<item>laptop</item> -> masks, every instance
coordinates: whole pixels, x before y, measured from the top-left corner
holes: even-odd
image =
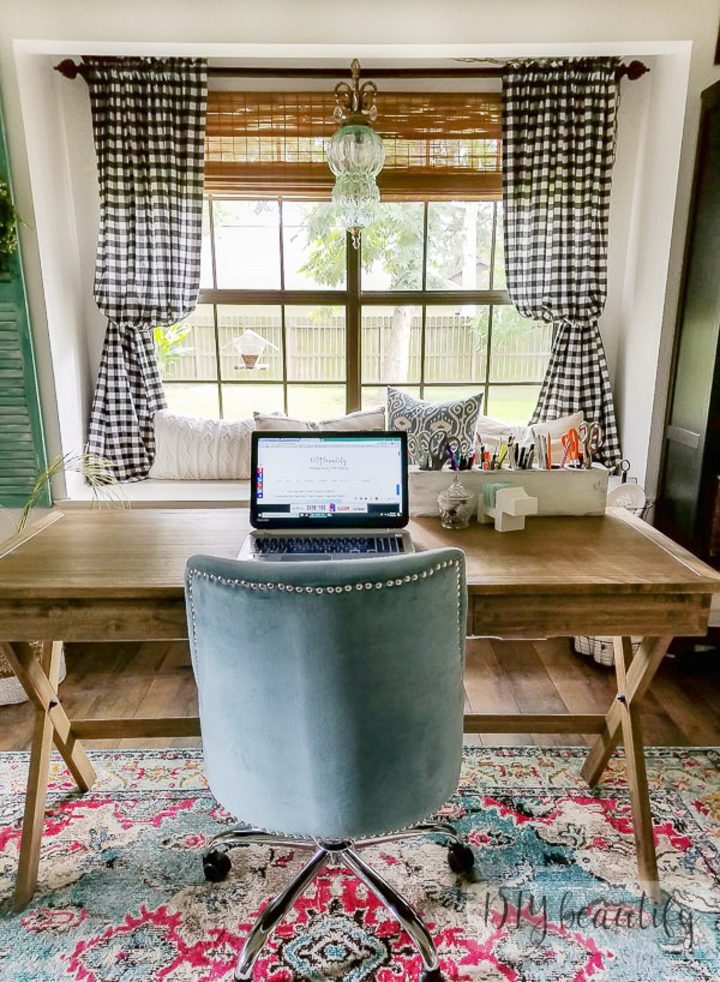
[[[414,552],[411,536],[405,528],[409,519],[407,437],[405,432],[371,431],[311,432],[253,432],[252,438],[250,520],[253,530],[244,542],[239,558],[263,561],[310,561],[355,558],[375,558]]]

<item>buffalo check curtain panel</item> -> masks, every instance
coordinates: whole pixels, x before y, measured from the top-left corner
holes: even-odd
[[[201,59],[86,58],[100,193],[100,216],[93,297],[109,321],[90,416],[89,451],[109,459],[118,480],[138,480],[146,477],[154,455],[153,416],[167,406],[154,349],[153,328],[172,324],[191,313],[196,306],[200,279],[205,121],[207,101],[207,64]]]
[[[597,321],[605,306],[607,287],[606,260],[611,178],[615,152],[618,95],[617,58],[510,62],[503,73],[503,194],[505,218],[505,256],[508,292],[521,315],[557,325],[550,360],[531,422],[557,419],[581,410],[587,420],[601,423],[605,441],[600,454],[606,466],[615,466],[621,455],[607,363]]]

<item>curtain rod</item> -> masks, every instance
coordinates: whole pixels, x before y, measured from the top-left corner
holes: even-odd
[[[242,78],[316,78],[339,79],[351,76],[350,69],[341,68],[236,67],[235,67],[208,67],[209,77]],[[435,79],[452,78],[502,78],[502,68],[480,66],[457,68],[371,68],[363,73],[364,77],[391,79],[431,78]],[[617,68],[616,76],[618,80],[625,77],[632,81],[638,79],[651,70],[641,61],[633,60],[626,64],[622,64]],[[79,75],[87,81],[87,66],[82,63],[78,64],[71,59],[65,59],[53,68],[66,78],[73,79]]]

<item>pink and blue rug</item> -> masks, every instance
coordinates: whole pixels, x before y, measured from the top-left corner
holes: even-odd
[[[367,859],[408,897],[431,927],[446,979],[467,982],[716,982],[720,977],[720,750],[650,749],[648,761],[663,898],[658,905],[642,897],[635,883],[635,859],[629,804],[621,759],[614,759],[597,794],[590,793],[579,775],[582,749],[536,748],[466,749],[460,790],[446,810],[478,852],[472,883],[450,873],[443,849],[424,839],[367,850]],[[259,911],[298,869],[304,858],[291,850],[252,846],[233,852],[233,870],[225,883],[214,885],[203,880],[200,856],[205,841],[230,820],[207,792],[198,750],[94,752],[99,781],[87,796],[77,796],[59,759],[54,761],[37,894],[32,905],[16,915],[9,903],[15,874],[27,760],[24,754],[0,754],[0,979],[4,982],[156,982],[207,982],[231,979],[236,954]],[[415,982],[421,961],[396,923],[358,881],[340,868],[328,868],[302,897],[260,958],[254,978],[271,982],[342,980],[349,982]]]

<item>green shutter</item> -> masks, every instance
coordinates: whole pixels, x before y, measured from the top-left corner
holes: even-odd
[[[33,350],[24,280],[19,249],[10,259],[9,272],[0,272],[0,505],[11,507],[22,507],[28,497],[37,477],[47,466]],[[0,176],[10,185],[10,171],[4,127],[0,109]],[[51,504],[50,489],[47,485],[43,498],[37,504],[47,505]]]

